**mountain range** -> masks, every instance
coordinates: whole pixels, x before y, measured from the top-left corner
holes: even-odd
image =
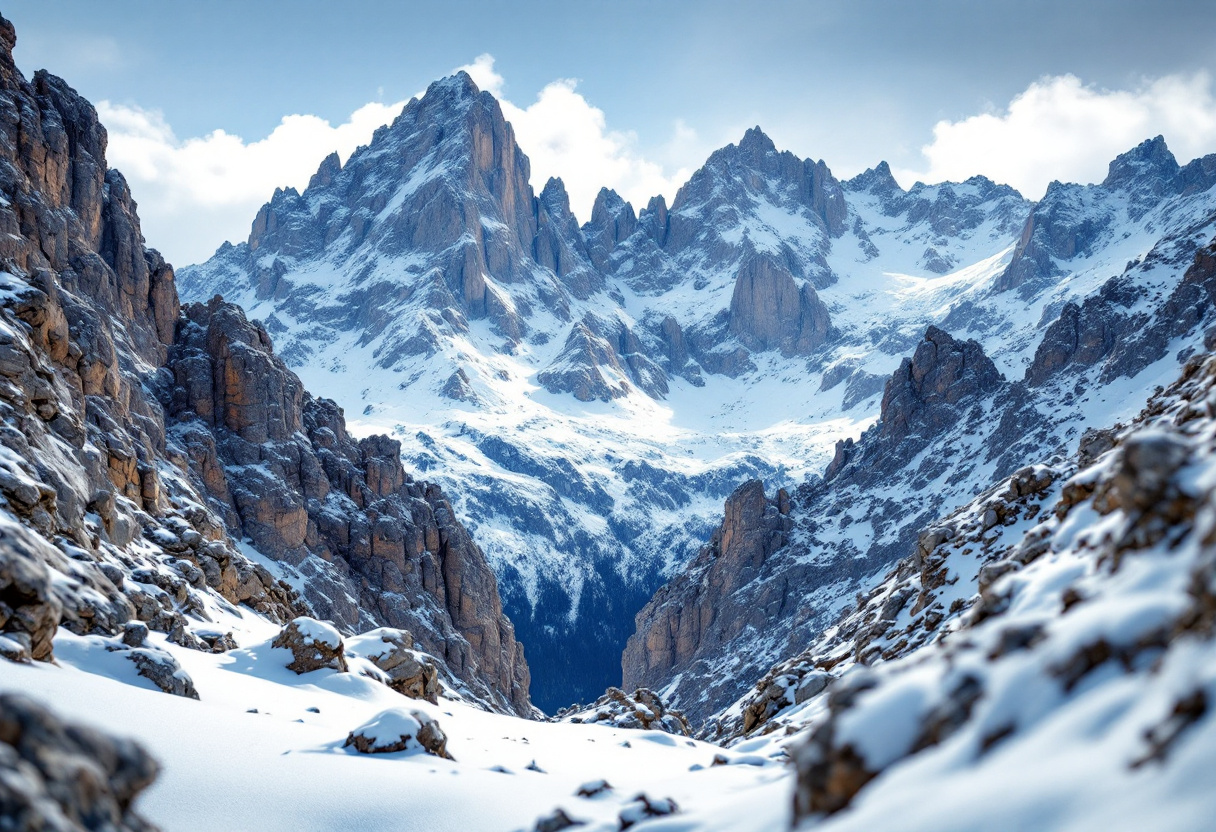
[[[550,711],[619,683],[618,658],[637,629],[624,663],[625,682],[665,687],[688,661],[710,661],[712,677],[740,650],[753,658],[745,672],[756,674],[829,618],[837,604],[904,551],[921,523],[967,499],[989,482],[1122,412],[1106,382],[1136,375],[1161,358],[1165,340],[1126,351],[1084,398],[1057,393],[1115,342],[1105,317],[1081,316],[1096,333],[1065,334],[1060,329],[1113,275],[1149,294],[1169,292],[1175,269],[1212,235],[1216,157],[1179,166],[1159,136],[1119,157],[1098,186],[1053,184],[1038,204],[984,178],[902,189],[885,163],[843,182],[826,165],[779,150],[758,127],[712,155],[668,204],[658,196],[639,212],[609,189],[600,192],[588,222],[578,225],[560,179],[532,191],[527,160],[494,98],[463,73],[438,81],[345,162],[327,157],[303,193],[280,189],[255,217],[247,242],[222,246],[208,262],[180,270],[183,297],[201,302],[219,293],[264,323],[285,361],[311,388],[327,390],[350,412],[353,431],[387,431],[402,443],[405,460],[444,486],[498,573],[506,608],[530,651],[536,702]],[[687,643],[672,621],[633,620],[655,591],[690,562],[714,530],[725,498],[746,479],[792,492],[821,475],[845,442],[902,408],[915,423],[919,391],[888,402],[887,383],[933,327],[978,346],[967,354],[990,364],[974,383],[999,399],[958,438],[951,417],[938,416],[934,429],[969,471],[953,470],[929,502],[903,498],[941,475],[903,469],[933,432],[906,424],[907,450],[885,462],[883,496],[871,477],[856,505],[881,500],[883,529],[839,528],[813,542],[819,567],[792,582],[816,591],[770,601],[755,623],[788,618],[802,623],[763,649],[715,634],[712,660],[682,648],[663,659],[638,655],[656,625]],[[1037,354],[1047,336],[1087,341],[1075,355]],[[1022,426],[1033,408],[1056,407],[1049,420]],[[702,676],[683,674],[684,684],[705,692]]]
[[[606,189],[580,226],[557,179],[534,192],[528,162],[497,102],[463,73],[438,81],[348,159],[326,158],[304,193],[280,189],[255,217],[249,239],[179,273],[145,242],[131,187],[106,161],[107,133],[91,104],[46,70],[27,79],[13,62],[14,28],[0,17],[0,806],[0,827],[22,830],[289,829],[686,829],[692,832],[1149,828],[1190,832],[1212,818],[1216,683],[1216,154],[1180,166],[1159,136],[1115,158],[1101,184],[1052,184],[1037,203],[984,178],[902,189],[885,163],[843,182],[824,165],[777,149],[758,127],[711,156],[668,204],[657,196],[640,212]]]

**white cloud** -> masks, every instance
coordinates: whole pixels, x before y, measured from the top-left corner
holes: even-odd
[[[339,126],[313,115],[287,115],[269,135],[253,142],[219,129],[201,137],[179,139],[160,112],[102,101],[97,110],[109,133],[109,163],[125,174],[139,204],[146,240],[177,264],[196,263],[209,257],[221,242],[245,240],[255,213],[277,187],[292,186],[302,191],[323,157],[336,150],[345,161],[358,145],[368,143],[375,128],[394,119],[406,102],[365,104]],[[530,105],[521,108],[503,97],[504,78],[494,70],[494,57],[484,54],[465,67],[478,86],[495,94],[532,164],[532,182],[538,191],[552,175],[563,179],[580,220],[587,219],[600,186],[612,187],[639,208],[658,192],[671,199],[689,172],[684,168],[667,175],[663,166],[640,155],[635,134],[607,129],[605,115],[577,92],[574,80],[557,80],[547,85]],[[682,123],[675,124],[672,143],[696,142],[696,133]]]
[[[608,129],[604,112],[591,105],[577,90],[577,80],[561,78],[546,85],[530,105],[521,108],[504,97],[504,78],[494,68],[494,57],[485,53],[463,68],[480,88],[491,92],[500,101],[505,117],[513,126],[518,143],[531,160],[533,186],[539,191],[550,177],[561,178],[569,194],[573,211],[582,221],[588,219],[597,193],[603,187],[612,188],[638,209],[643,208],[651,196],[662,194],[670,200],[691,171],[683,168],[667,173],[662,165],[646,158],[639,152],[636,133]],[[697,134],[681,122],[675,122],[673,141],[694,142]]]
[[[301,190],[324,157],[335,150],[344,160],[360,145],[368,142],[375,128],[392,120],[405,104],[368,103],[354,112],[347,121],[336,126],[314,115],[289,115],[264,139],[251,142],[219,129],[203,137],[179,140],[160,113],[103,101],[98,104],[98,112],[109,133],[108,163],[125,174],[140,208],[146,239],[172,262],[183,264],[205,260],[223,240],[244,240],[255,213],[277,187],[292,186]]]
[[[1089,86],[1073,75],[1043,77],[1014,98],[1003,111],[972,116],[959,121],[940,121],[934,128],[934,140],[921,150],[929,166],[920,170],[897,170],[895,175],[905,187],[917,179],[928,182],[959,181],[979,173],[1013,186],[1029,198],[1038,199],[1051,181],[1098,182],[1105,177],[1109,160],[1145,140],[1161,133],[1181,164],[1216,149],[1216,106],[1210,77],[1205,72],[1189,76],[1172,75],[1144,82],[1132,90],[1106,90]]]

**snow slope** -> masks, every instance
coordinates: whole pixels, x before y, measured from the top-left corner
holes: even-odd
[[[247,610],[216,622],[245,646],[227,654],[211,654],[182,648],[153,633],[150,643],[171,653],[194,679],[200,701],[164,694],[139,677],[120,653],[107,653],[103,637],[79,637],[62,631],[56,639],[57,665],[0,663],[0,691],[20,690],[63,715],[140,741],[163,765],[163,774],[142,800],[141,813],[168,832],[245,829],[278,830],[530,830],[537,819],[561,807],[572,817],[594,822],[587,829],[617,829],[617,817],[639,793],[676,800],[684,822],[706,830],[772,829],[788,823],[791,773],[783,764],[747,757],[747,765],[709,766],[720,748],[668,734],[528,721],[485,712],[465,703],[441,698],[439,706],[401,696],[384,685],[353,673],[320,670],[300,676],[286,669],[291,653],[268,645],[279,629]],[[447,735],[451,761],[413,751],[364,756],[343,745],[349,732],[383,711],[414,711],[433,715]],[[614,789],[592,800],[574,796],[582,784],[605,778]],[[742,795],[749,796],[746,811],[737,803]],[[755,800],[767,804],[757,814]]]

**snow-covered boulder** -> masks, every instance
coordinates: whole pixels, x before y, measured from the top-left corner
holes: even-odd
[[[679,812],[679,808],[676,802],[670,798],[653,799],[644,794],[638,794],[633,801],[624,807],[619,815],[619,829],[624,830],[649,819],[671,815]]]
[[[272,642],[272,646],[291,650],[294,659],[286,666],[299,675],[320,669],[328,668],[347,673],[348,668],[344,655],[343,639],[337,629],[330,624],[307,617],[298,617],[290,622]]]
[[[551,814],[538,819],[534,828],[534,832],[557,832],[574,827],[585,826],[585,822],[571,818],[563,809],[557,808]]]
[[[388,753],[413,750],[420,750],[435,756],[452,759],[446,748],[447,738],[437,720],[425,713],[417,710],[406,711],[394,709],[382,712],[350,733],[345,743],[347,747],[353,746],[359,753]]]
[[[410,698],[421,699],[437,704],[439,695],[444,691],[439,680],[439,671],[432,657],[413,648],[414,642],[410,631],[390,628],[379,628],[347,640],[347,649],[353,654],[364,657],[386,675],[385,683],[398,692]]]
[[[195,699],[200,698],[191,678],[172,655],[160,649],[142,647],[129,650],[126,656],[135,664],[138,674],[150,681],[163,691],[170,694]]]
[[[631,696],[616,687],[610,687],[603,696],[588,706],[572,706],[557,713],[551,720],[557,722],[604,724],[619,728],[643,730],[657,730],[683,736],[692,736],[691,727],[683,714],[679,711],[667,708],[659,696],[648,688],[638,688]]]

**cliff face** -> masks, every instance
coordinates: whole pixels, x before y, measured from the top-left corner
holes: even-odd
[[[872,570],[900,555],[933,508],[910,496],[917,484],[942,474],[931,448],[949,443],[959,427],[984,435],[977,406],[1005,393],[1006,383],[977,343],[960,341],[931,326],[915,351],[887,380],[880,419],[858,442],[842,441],[822,480],[811,481],[791,495],[781,490],[769,499],[760,480],[744,484],[727,499],[723,522],[687,568],[659,591],[635,618],[636,629],[621,658],[625,687],[646,686],[665,691],[697,724],[736,697],[778,657],[789,655],[795,645],[827,624],[835,608]]]
[[[827,816],[851,806],[887,807],[858,815],[857,821],[873,828],[901,822],[882,797],[887,772],[898,764],[901,790],[922,777],[945,797],[936,814],[968,827],[994,816],[1008,818],[1040,798],[1007,786],[1015,773],[1036,766],[1053,773],[1052,785],[1077,795],[1096,782],[1131,805],[1160,806],[1151,796],[1162,781],[1184,782],[1197,771],[1194,753],[1209,755],[1215,726],[1210,709],[1216,628],[1216,562],[1212,542],[1216,361],[1208,352],[1191,357],[1174,383],[1157,391],[1130,424],[1085,432],[1073,454],[1022,470],[923,530],[916,548],[844,614],[836,627],[795,659],[772,670],[742,710],[751,717],[732,724],[734,737],[750,732],[803,733],[795,747],[795,816]],[[982,800],[954,801],[956,775],[970,783],[989,782]],[[962,750],[957,771],[946,775],[927,760]],[[1083,729],[1097,711],[1104,715],[1099,739]],[[796,716],[790,706],[825,692]],[[814,679],[809,696],[786,696]],[[1087,824],[1100,801],[1085,801]]]
[[[1027,464],[1056,462],[1085,429],[1131,417],[1139,399],[1170,379],[1174,365],[1215,344],[1212,298],[1216,297],[1216,265],[1210,220],[1166,236],[1080,303],[1064,303],[1055,318],[1044,325],[1022,379],[1008,382],[977,342],[957,339],[933,325],[885,383],[879,419],[858,438],[840,441],[825,472],[792,492],[779,540],[757,561],[741,560],[719,546],[726,524],[684,572],[663,587],[637,617],[637,630],[623,655],[624,682],[658,689],[696,722],[718,713],[702,730],[717,738],[753,731],[779,703],[793,704],[786,691],[805,676],[813,688],[826,668],[796,657],[827,632],[856,594],[867,598],[868,624],[850,623],[848,632],[859,663],[883,660],[883,649],[872,648],[868,629],[897,615],[906,606],[919,613],[932,602],[906,590],[872,593],[891,565],[912,552],[925,559],[943,541],[929,525],[997,479],[1012,477],[1009,500],[986,503],[975,533],[981,536],[1017,513],[1011,503],[1031,494],[1036,501],[1056,474],[1040,477]],[[767,534],[763,512],[739,513],[736,504],[763,490],[753,483],[728,500],[727,517],[747,516],[751,534]],[[942,579],[928,559],[922,581],[936,589]],[[771,665],[755,694],[737,699]],[[925,614],[933,633],[943,609]],[[1092,441],[1081,449],[1092,455],[1104,450]]]
[[[493,574],[437,487],[410,479],[401,466],[397,443],[382,436],[354,442],[335,403],[312,397],[273,352],[267,332],[248,322],[239,308],[219,301],[180,308],[172,268],[154,251],[145,249],[134,202],[120,174],[105,167],[106,134],[93,109],[61,80],[42,72],[27,82],[12,63],[13,27],[0,23],[0,344],[0,513],[0,588],[6,595],[0,627],[9,658],[50,659],[55,627],[113,634],[134,617],[192,644],[191,626],[204,618],[208,596],[246,605],[279,621],[313,609],[351,631],[385,624],[409,628],[425,649],[443,659],[474,696],[497,708],[529,714],[527,665],[499,601]]]
[[[348,435],[341,410],[330,400],[314,398],[274,353],[266,330],[248,321],[241,309],[216,298],[206,304],[186,304],[168,366],[174,372],[173,383],[161,391],[170,419],[169,435],[192,462],[192,473],[231,533],[247,538],[258,551],[293,568],[303,577],[302,594],[318,613],[350,631],[386,626],[410,630],[425,650],[444,660],[453,673],[474,683],[480,678],[508,697],[514,709],[527,714],[528,669],[510,621],[503,615],[494,575],[438,486],[415,480],[402,468],[399,442],[380,435],[357,440]]]
[[[666,680],[701,655],[721,648],[747,630],[764,627],[773,611],[781,609],[787,588],[779,582],[766,583],[759,597],[749,598],[746,604],[732,603],[737,592],[760,576],[767,557],[787,543],[791,527],[789,495],[780,490],[774,500],[766,497],[762,481],[754,480],[739,487],[725,502],[723,522],[680,580],[663,587],[635,617],[637,632],[628,642],[622,658],[625,687],[641,686],[646,680]]]
[[[1151,210],[1170,197],[1184,197],[1206,191],[1216,184],[1216,154],[1196,159],[1181,168],[1160,135],[1120,155],[1110,163],[1107,177],[1098,185],[1081,185],[1053,182],[1026,222],[1010,263],[993,286],[999,292],[1015,289],[1027,297],[1051,278],[1063,274],[1069,261],[1087,256],[1109,242],[1121,220],[1139,221]]]

